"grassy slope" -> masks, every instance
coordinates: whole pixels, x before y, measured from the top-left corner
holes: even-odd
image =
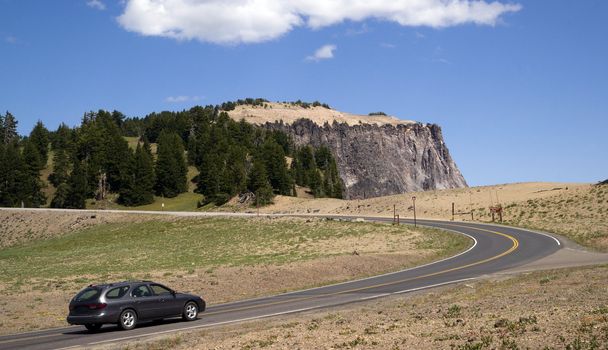
[[[312,259],[320,256],[318,252],[302,247],[313,242],[359,236],[381,230],[389,236],[403,234],[403,228],[368,223],[360,224],[330,221],[310,224],[300,221],[275,221],[213,218],[180,220],[174,222],[152,221],[142,223],[101,225],[53,239],[35,242],[6,249],[0,251],[0,282],[18,283],[27,278],[56,279],[85,275],[123,274],[126,279],[133,273],[143,273],[153,270],[169,270],[203,268],[214,266],[233,266],[259,264],[273,264]],[[466,248],[470,242],[461,236],[431,230],[427,230],[422,240],[417,243],[421,249],[434,249],[441,255],[451,254]]]
[[[549,197],[509,203],[505,205],[506,216],[505,214],[506,223],[521,227],[525,227],[548,231],[564,235],[585,246],[597,249],[601,251],[608,251],[608,186],[603,186],[592,186],[573,192]],[[485,218],[489,220],[489,214],[484,210]]]

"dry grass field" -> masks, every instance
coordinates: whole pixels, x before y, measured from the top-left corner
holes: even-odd
[[[0,334],[65,325],[67,303],[76,291],[91,283],[136,279],[149,279],[165,283],[180,291],[189,291],[205,297],[209,304],[214,304],[337,282],[405,268],[454,254],[467,248],[471,241],[458,235],[438,231],[369,223],[357,223],[311,219],[269,219],[183,218],[103,213],[91,214],[32,212],[18,213],[0,210],[3,245],[0,249]]]

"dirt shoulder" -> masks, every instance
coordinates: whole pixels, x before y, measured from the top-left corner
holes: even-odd
[[[404,295],[328,310],[179,334],[146,341],[111,346],[110,348],[133,349],[350,349],[575,349],[602,349],[608,347],[608,290],[604,287],[608,276],[608,266],[543,271],[514,276],[495,276],[487,279],[425,292]]]

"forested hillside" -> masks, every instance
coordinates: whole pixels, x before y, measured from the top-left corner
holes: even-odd
[[[281,131],[270,131],[243,121],[234,121],[218,106],[198,106],[186,111],[153,113],[143,118],[128,118],[118,111],[110,112],[103,110],[85,113],[79,126],[72,128],[62,123],[55,132],[47,130],[39,121],[28,136],[17,135],[17,119],[9,112],[0,116],[0,206],[12,206],[70,208],[85,208],[87,199],[106,200],[115,198],[116,203],[126,206],[137,206],[152,203],[156,195],[171,199],[187,191],[189,180],[196,184],[196,191],[204,196],[199,206],[211,203],[220,206],[236,195],[250,193],[255,195],[255,204],[269,204],[275,194],[295,196],[295,185],[308,187],[315,197],[342,197],[343,185],[339,177],[335,160],[328,148],[296,147],[289,136]],[[188,166],[196,167],[199,175],[188,179]],[[137,138],[136,147],[129,147],[126,137]],[[52,193],[48,199],[45,193]]]

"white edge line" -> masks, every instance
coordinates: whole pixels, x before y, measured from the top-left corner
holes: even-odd
[[[322,305],[320,306],[316,306],[269,314],[233,320],[218,322],[210,324],[201,325],[182,328],[151,333],[147,334],[137,335],[89,343],[85,345],[94,345],[118,342],[131,339],[141,338],[164,334],[181,332],[196,329],[209,328],[229,324],[242,322],[271,317],[295,313],[328,307],[332,307],[332,305]],[[448,281],[431,285],[414,288],[395,292],[385,293],[353,300],[352,302],[357,302],[380,298],[385,296],[401,294],[411,292],[438,287],[450,284],[453,284],[476,279],[477,278],[467,278],[463,279]],[[74,348],[72,347],[56,349],[56,350]]]
[[[494,224],[479,222],[462,222],[460,223],[466,224],[481,225],[493,227],[504,228],[509,228],[513,229],[532,233],[545,236],[549,238],[551,238],[556,242],[558,246],[562,246],[562,245],[559,239],[552,235],[544,232],[529,229],[523,228],[517,226],[503,225]],[[442,220],[426,219],[423,220],[428,221],[433,221],[442,222]]]

